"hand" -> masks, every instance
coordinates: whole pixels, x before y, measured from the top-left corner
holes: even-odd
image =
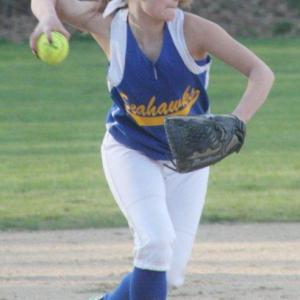
[[[32,53],[37,56],[37,49],[36,44],[39,37],[42,33],[45,33],[50,43],[52,42],[51,39],[51,32],[53,31],[57,31],[64,35],[68,40],[70,38],[70,34],[63,25],[59,19],[56,15],[50,15],[44,19],[39,21],[39,22],[32,33],[30,37],[30,48],[32,49]]]
[[[220,161],[234,152],[239,152],[244,143],[246,132],[246,127],[244,123],[236,117],[232,115],[197,115],[193,116],[166,116],[164,125],[171,154],[170,162],[174,162],[175,171],[181,173],[185,173],[200,169],[216,163]]]

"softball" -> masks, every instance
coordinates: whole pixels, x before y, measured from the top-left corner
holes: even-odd
[[[37,45],[37,54],[40,59],[45,62],[51,65],[55,65],[58,64],[64,60],[67,56],[69,52],[69,45],[68,41],[65,37],[65,36],[58,32],[52,32],[51,34],[52,38],[52,42],[50,44],[46,36],[47,35],[43,34],[38,38]]]

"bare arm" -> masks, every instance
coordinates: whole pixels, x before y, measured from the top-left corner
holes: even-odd
[[[47,36],[49,41],[51,41],[51,31],[57,31],[62,33],[65,37],[69,39],[70,35],[61,22],[57,15],[55,5],[56,7],[57,0],[31,0],[31,9],[33,13],[38,20],[39,21],[37,25],[32,33],[30,37],[30,46],[34,54],[37,52],[36,47],[36,43],[39,36],[44,32]]]
[[[104,8],[104,2],[100,0],[101,1],[89,1],[67,0],[57,0],[56,10],[59,17],[62,21],[67,23],[80,30],[85,31],[91,33],[94,38],[103,49],[108,56],[109,49],[109,37],[110,25],[112,18],[108,17],[104,19],[102,16],[102,11]]]
[[[33,13],[38,20],[42,19],[43,18],[48,15],[56,15],[55,7],[56,5],[57,0],[32,0],[31,3],[31,8]]]
[[[108,47],[108,32],[111,19],[109,18],[103,19],[100,11],[103,4],[102,1],[89,1],[67,0],[32,0],[31,3],[32,11],[39,21],[39,23],[32,34],[30,40],[31,48],[35,51],[36,47],[35,47],[38,36],[43,32],[47,34],[50,41],[50,32],[55,30],[61,32],[68,38],[70,36],[62,24],[62,22],[65,22],[80,30],[90,32],[105,51]]]
[[[91,33],[97,33],[101,35],[102,28],[108,21],[102,17],[102,13],[101,12],[103,4],[102,1],[91,1],[69,0],[57,0],[56,9],[57,13],[60,19],[78,29]]]
[[[247,77],[248,77],[248,85],[239,103],[233,112],[237,116],[242,120],[246,122],[250,120],[256,112],[266,100],[273,84],[275,78],[271,69],[259,58],[252,52],[229,35],[226,31],[216,24],[194,15],[188,14],[186,20],[186,29],[193,37],[198,36],[195,43],[192,47],[199,49],[199,53],[209,52],[210,53],[236,69]]]

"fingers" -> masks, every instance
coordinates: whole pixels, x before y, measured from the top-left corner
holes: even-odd
[[[63,27],[59,30],[58,31],[62,34],[69,40],[71,36],[71,34],[64,28],[66,27],[61,26]]]
[[[52,27],[47,27],[43,29],[42,28],[40,25],[38,25],[30,36],[29,43],[31,49],[34,56],[38,57],[37,52],[37,41],[41,34],[45,34],[50,44],[52,43],[52,37],[51,32],[56,31],[60,32],[62,34],[69,40],[71,35],[65,28],[65,27],[61,25],[62,26]]]
[[[38,27],[37,27],[30,36],[30,42],[29,40],[31,50],[32,50],[33,55],[37,56],[37,48],[36,44],[37,40],[41,33],[40,31],[39,33]]]
[[[52,37],[51,32],[55,31],[60,33],[65,36],[67,40],[69,40],[71,35],[63,26],[60,26],[60,27],[54,30],[48,31],[45,32],[46,35],[50,44],[52,43]]]
[[[44,32],[47,38],[49,43],[52,44],[52,38],[51,31],[52,30],[48,29]]]

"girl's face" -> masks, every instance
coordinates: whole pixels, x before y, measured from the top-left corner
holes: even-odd
[[[147,14],[156,19],[167,21],[171,21],[175,17],[176,11],[176,7],[177,9],[179,0],[141,0],[141,6],[142,8]]]

